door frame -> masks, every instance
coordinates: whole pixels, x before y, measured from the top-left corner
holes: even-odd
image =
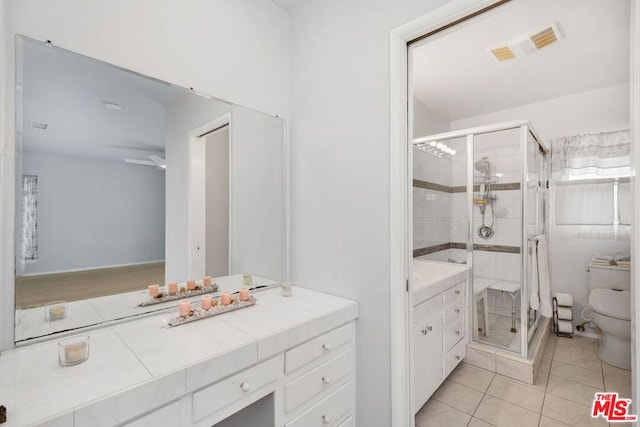
[[[503,1],[496,0],[453,0],[438,8],[392,30],[390,34],[390,120],[390,198],[389,214],[390,222],[390,329],[396,332],[391,335],[391,388],[392,426],[414,425],[412,362],[413,343],[411,338],[413,315],[412,283],[409,279],[412,275],[412,250],[408,236],[412,226],[410,188],[408,184],[412,178],[409,150],[412,126],[413,106],[408,98],[410,77],[408,48],[411,42],[437,30],[451,26],[471,16],[475,16]],[[640,43],[634,40],[640,31],[640,7],[637,0],[631,0],[631,46],[630,95],[631,117],[630,122],[632,141],[636,141],[640,125]],[[636,303],[632,308],[632,370],[637,375],[632,375],[632,398],[635,403],[640,396],[640,383],[637,379],[639,371],[640,340],[635,338],[640,328],[640,319],[636,314],[635,307],[640,307],[640,277],[632,268],[632,301]],[[640,150],[634,148],[632,143],[632,186],[634,218],[640,216],[640,185],[635,184],[635,169],[640,163]],[[640,240],[640,230],[634,226],[631,243],[631,252],[634,265],[640,266],[640,254],[637,245]]]
[[[203,230],[206,230],[206,217],[202,214],[205,210],[206,196],[204,185],[205,160],[204,151],[205,140],[203,139],[207,134],[229,125],[229,235],[231,235],[233,217],[232,170],[233,166],[231,144],[232,139],[231,118],[231,113],[226,113],[188,132],[188,150],[187,189],[188,233],[188,274],[191,279],[205,276],[206,259],[205,254],[206,246],[206,238]],[[232,239],[229,238],[229,253],[228,268],[231,272],[232,258]]]

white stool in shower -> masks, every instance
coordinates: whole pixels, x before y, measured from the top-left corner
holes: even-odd
[[[493,282],[492,280],[480,277],[476,277],[473,281],[473,288],[475,299],[475,303],[472,312],[473,316],[474,336],[478,333],[478,315],[477,306],[478,302],[482,302],[483,313],[484,331],[485,335],[489,335],[489,315],[487,291],[488,286]]]
[[[516,303],[517,297],[520,292],[520,284],[516,282],[502,281],[497,281],[490,284],[487,288],[492,290],[509,293],[512,299],[512,304],[511,317],[512,323],[511,332],[513,333],[517,332],[516,327]]]

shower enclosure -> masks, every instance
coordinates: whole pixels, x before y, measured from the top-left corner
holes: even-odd
[[[546,149],[528,121],[515,121],[414,138],[413,145],[414,189],[414,258],[467,264],[473,273],[468,287],[473,340],[528,357],[532,340],[541,318],[530,302],[537,299],[538,283],[530,283],[531,268],[537,268],[537,255],[548,251],[540,251],[538,245],[544,245],[547,240],[540,238],[547,233],[547,178],[548,158]]]

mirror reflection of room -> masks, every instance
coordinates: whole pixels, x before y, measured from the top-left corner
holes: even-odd
[[[198,292],[238,291],[243,286],[266,286],[284,279],[284,129],[282,120],[123,69],[25,37],[17,37],[18,56],[16,101],[18,115],[16,181],[16,315],[15,342],[19,342],[50,334],[174,308],[192,280]],[[209,280],[216,286],[204,289]]]

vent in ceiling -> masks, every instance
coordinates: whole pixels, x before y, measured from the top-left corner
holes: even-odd
[[[535,34],[531,35],[530,39],[538,50],[543,48],[553,43],[558,41],[561,37],[557,27],[555,23],[547,28]]]
[[[36,129],[45,130],[47,129],[48,125],[49,124],[36,122],[31,122],[31,126]]]
[[[487,50],[491,57],[498,62],[514,59],[531,54],[548,46],[562,39],[563,37],[558,27],[558,23],[555,22],[547,27],[534,33],[524,34],[514,38],[507,42]]]
[[[497,61],[504,61],[512,59],[515,59],[515,56],[513,52],[509,47],[505,45],[505,46],[498,47],[491,49],[490,48],[490,52]]]

